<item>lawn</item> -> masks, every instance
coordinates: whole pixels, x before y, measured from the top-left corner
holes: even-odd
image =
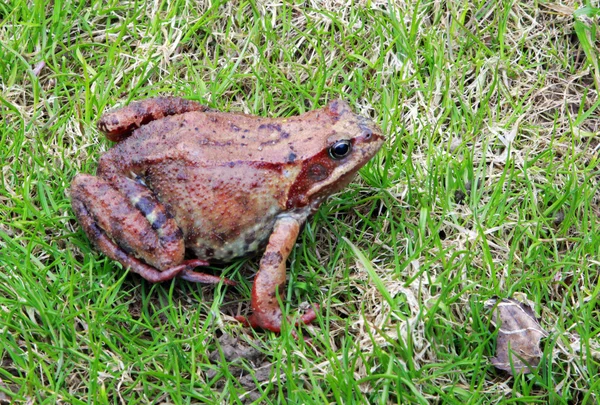
[[[377,404],[400,403],[515,403],[598,404],[600,400],[600,23],[597,1],[358,1],[351,3],[317,0],[309,2],[144,1],[10,0],[0,5],[0,403],[71,404],[94,403],[204,403]],[[382,127],[387,143],[350,186],[328,200],[306,225],[288,261],[289,278],[283,299],[286,313],[295,314],[300,303],[321,303],[320,317],[310,327],[286,327],[281,335],[244,328],[232,317],[247,313],[256,257],[208,269],[238,282],[238,287],[196,285],[180,280],[152,285],[95,250],[73,217],[68,186],[77,173],[95,173],[99,156],[113,145],[95,129],[102,112],[134,101],[166,93],[196,100],[217,110],[283,118],[318,108],[336,98],[346,99],[357,113],[370,117]],[[493,297],[528,299],[548,336],[541,340],[542,359],[532,373],[511,375],[492,366],[497,336],[485,303]]]

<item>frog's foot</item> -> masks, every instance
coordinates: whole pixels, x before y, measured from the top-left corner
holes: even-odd
[[[136,129],[152,121],[171,115],[175,115],[193,111],[205,111],[209,108],[194,101],[184,99],[177,97],[158,97],[131,103],[125,107],[108,112],[103,115],[98,122],[97,126],[99,130],[105,133],[107,138],[112,141],[118,142],[126,138]]]
[[[268,311],[263,310],[259,311],[254,311],[249,317],[241,316],[236,316],[235,319],[242,323],[244,326],[248,326],[256,329],[258,328],[272,331],[280,334],[283,316],[281,309],[277,306]],[[317,316],[317,312],[320,305],[316,304],[298,318],[298,319],[295,323],[296,326],[304,324],[308,324],[315,320]]]

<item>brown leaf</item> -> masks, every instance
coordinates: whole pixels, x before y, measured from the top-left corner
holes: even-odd
[[[528,302],[524,303],[512,298],[499,300],[493,299],[486,302],[485,307],[492,310],[492,323],[498,330],[496,349],[496,356],[491,359],[492,364],[499,369],[506,371],[512,375],[513,371],[517,373],[530,373],[539,363],[542,353],[540,349],[540,340],[547,336],[547,332],[543,330],[536,318],[532,305]]]

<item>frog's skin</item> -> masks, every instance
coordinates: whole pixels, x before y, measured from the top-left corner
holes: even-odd
[[[172,97],[143,100],[106,114],[98,122],[98,128],[119,143],[101,157],[96,175],[78,174],[72,182],[71,191],[73,209],[84,231],[100,251],[151,282],[161,282],[177,277],[194,282],[235,284],[229,280],[193,271],[195,267],[226,261],[264,250],[252,292],[252,315],[238,319],[252,326],[280,332],[282,313],[277,297],[283,293],[286,277],[286,261],[294,245],[301,227],[309,216],[316,211],[325,198],[346,186],[361,167],[375,155],[385,141],[380,129],[369,120],[352,113],[347,103],[337,100],[320,109],[290,118],[267,118],[211,111],[196,102]],[[315,311],[311,309],[299,318],[307,324],[316,318]],[[186,249],[198,259],[184,260]]]

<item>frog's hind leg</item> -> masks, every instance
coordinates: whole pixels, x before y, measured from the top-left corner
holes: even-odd
[[[158,97],[131,103],[125,107],[110,111],[104,114],[100,119],[97,124],[98,129],[106,134],[106,136],[110,141],[118,142],[126,138],[136,129],[147,123],[171,115],[175,115],[193,111],[206,111],[208,107],[193,101],[184,99],[177,97]]]
[[[181,231],[159,203],[146,188],[130,179],[122,178],[115,180],[117,188],[98,176],[79,175],[73,180],[71,191],[73,209],[82,227],[92,242],[105,254],[151,282],[159,282],[166,281],[178,276],[198,282],[234,284],[233,282],[214,276],[191,271],[195,267],[209,264],[201,260],[192,260],[184,261],[184,245]],[[133,256],[134,251],[140,258]]]

